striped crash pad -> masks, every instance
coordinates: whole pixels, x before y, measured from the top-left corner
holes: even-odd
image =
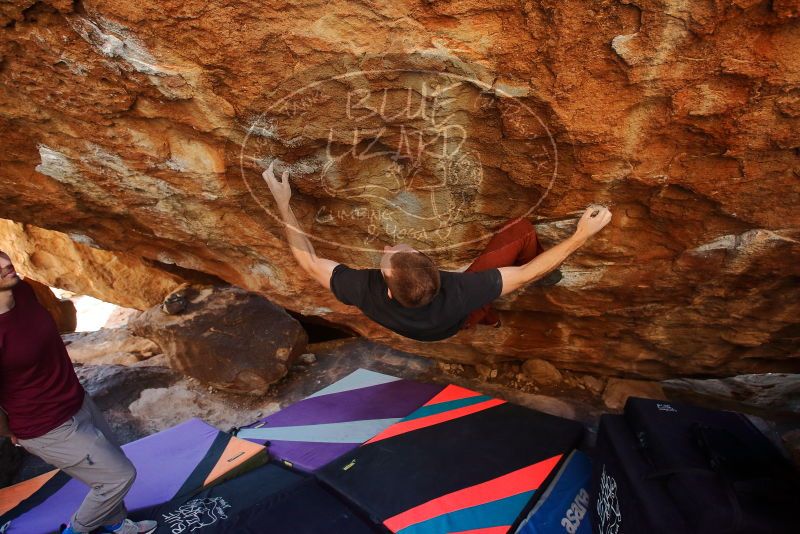
[[[266,448],[222,432],[198,419],[192,419],[174,427],[122,446],[125,453],[137,469],[137,478],[124,501],[129,511],[148,508],[200,490],[267,461]],[[35,534],[57,532],[60,524],[66,523],[88,493],[88,486],[59,470],[54,470],[29,480],[0,490],[0,532],[11,534]]]
[[[238,431],[237,437],[263,444],[269,440],[270,456],[298,470],[312,472],[360,445],[420,407],[443,389],[441,385],[419,383],[363,369],[358,370],[307,398]]]
[[[551,476],[581,439],[583,428],[579,423],[541,413],[450,384],[422,407],[353,451],[318,471],[319,478],[391,531],[404,534],[451,533],[499,534],[508,532],[535,502]]]

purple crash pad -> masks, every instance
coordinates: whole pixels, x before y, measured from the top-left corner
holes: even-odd
[[[192,419],[179,425],[123,446],[125,453],[137,469],[137,477],[125,500],[127,508],[132,511],[157,505],[168,501],[186,492],[196,491],[202,488],[207,476],[217,463],[232,437],[198,419]],[[60,472],[18,505],[0,518],[0,532],[11,534],[33,534],[57,532],[60,523],[66,523],[88,493],[88,486]]]
[[[237,437],[260,443],[269,442],[269,451],[271,456],[299,470],[311,472],[359,446],[420,407],[442,390],[444,386],[415,382],[359,368],[351,374],[307,398],[240,430]]]

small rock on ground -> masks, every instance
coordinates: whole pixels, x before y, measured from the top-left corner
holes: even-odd
[[[604,392],[603,397],[604,404],[609,408],[613,410],[621,410],[624,406],[628,398],[632,396],[652,399],[667,400],[662,387],[658,382],[612,378],[609,379]]]
[[[524,362],[522,369],[523,372],[533,383],[541,385],[554,385],[560,383],[563,379],[562,373],[551,363],[540,359],[531,359]]]

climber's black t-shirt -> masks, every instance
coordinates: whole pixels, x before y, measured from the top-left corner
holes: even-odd
[[[420,341],[436,341],[452,336],[460,329],[470,312],[496,299],[502,292],[502,279],[498,268],[480,272],[458,272],[440,271],[441,290],[429,304],[416,308],[408,308],[401,305],[395,300],[388,297],[387,286],[380,269],[353,269],[339,263],[333,270],[330,281],[330,287],[336,298],[345,304],[357,306],[370,319],[399,334]]]

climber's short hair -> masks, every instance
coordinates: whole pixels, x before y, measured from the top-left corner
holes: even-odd
[[[392,297],[404,306],[414,308],[426,305],[436,296],[440,287],[440,276],[439,271],[433,261],[426,255],[417,251],[412,252],[399,252],[392,254],[390,259],[391,273],[385,280],[391,292]]]

